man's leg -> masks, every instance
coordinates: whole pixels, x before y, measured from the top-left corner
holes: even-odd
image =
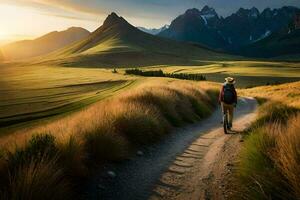
[[[221,102],[221,106],[222,112],[223,114],[227,113],[225,111],[225,106],[223,102]]]
[[[228,116],[229,126],[231,129],[232,126],[234,114],[234,106],[232,105],[228,105],[227,107],[228,111]]]

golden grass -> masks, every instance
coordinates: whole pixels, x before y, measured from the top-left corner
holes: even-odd
[[[249,134],[246,138],[244,147],[240,155],[240,161],[238,169],[238,179],[241,185],[239,193],[237,194],[238,198],[249,199],[299,199],[300,195],[300,150],[300,134],[299,130],[300,126],[300,113],[299,115],[300,103],[299,99],[300,91],[300,82],[291,83],[274,86],[265,86],[238,91],[243,95],[257,97],[263,103],[259,109],[259,117],[250,130]]]
[[[289,119],[286,125],[276,122],[255,129],[251,131],[250,135],[246,140],[240,156],[241,158],[239,165],[238,172],[241,187],[238,196],[248,199],[298,199],[300,194],[300,167],[299,169],[300,161],[300,134],[299,130],[300,124],[300,114]]]
[[[290,83],[273,86],[264,86],[241,90],[239,92],[240,95],[249,96],[260,98],[264,98],[270,100],[280,102],[288,105],[293,107],[300,108],[300,82],[293,82],[295,83]]]
[[[276,149],[272,157],[273,160],[276,164],[284,176],[288,181],[296,197],[300,197],[300,130],[300,115],[292,118],[287,122],[287,127],[280,129],[276,136]]]
[[[3,187],[5,187],[0,194],[0,198],[4,200],[33,199],[37,199],[54,200],[52,199],[63,200],[72,199],[72,188],[69,182],[65,178],[64,172],[61,168],[57,166],[57,162],[54,160],[41,160],[37,161],[33,161],[27,165],[19,166],[14,172],[10,173],[8,177],[9,179],[8,184]]]
[[[57,189],[59,196],[50,196],[54,199],[60,199],[62,193],[71,194],[66,183],[70,181],[70,177],[80,177],[86,175],[90,166],[111,161],[118,161],[127,157],[139,146],[155,142],[169,133],[172,127],[202,119],[210,114],[216,102],[217,84],[202,82],[180,81],[152,78],[136,88],[95,104],[84,110],[59,120],[34,128],[13,133],[1,138],[0,145],[0,172],[2,178],[0,190],[5,197],[15,199],[21,198],[25,199],[38,198],[41,191],[47,193]],[[49,173],[54,173],[52,178]]]

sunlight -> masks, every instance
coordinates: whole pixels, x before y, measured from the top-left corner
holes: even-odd
[[[2,28],[0,30],[0,40],[16,40],[31,39],[42,35],[55,30],[60,31],[68,28],[74,26],[82,27],[86,27],[92,30],[97,27],[97,22],[91,21],[92,22],[81,21],[76,19],[72,19],[64,18],[57,16],[51,16],[44,13],[35,8],[18,6],[16,5],[8,5],[0,3],[0,23]]]

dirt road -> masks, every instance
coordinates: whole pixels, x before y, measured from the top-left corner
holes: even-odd
[[[219,109],[209,118],[199,123],[183,128],[177,129],[160,143],[143,150],[135,157],[123,163],[112,166],[107,166],[98,175],[94,177],[86,192],[86,199],[134,200],[143,199],[202,199],[226,199],[228,192],[227,184],[229,175],[234,161],[241,144],[241,132],[254,121],[256,116],[255,112],[257,105],[256,101],[252,98],[243,98],[239,102],[236,112],[235,120],[232,134],[224,135],[221,123],[221,112]]]
[[[224,135],[222,128],[213,129],[201,136],[190,145],[181,155],[177,156],[175,160],[161,177],[159,182],[156,186],[153,194],[150,199],[173,199],[171,200],[214,199],[219,200],[226,199],[231,191],[227,188],[230,175],[233,166],[241,146],[242,139],[240,133],[246,128],[247,128],[254,119],[256,114],[253,112],[245,111],[250,113],[241,116],[235,121],[234,128],[230,135]],[[248,98],[245,102],[250,103]]]

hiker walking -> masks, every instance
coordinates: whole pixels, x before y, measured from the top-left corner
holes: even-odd
[[[229,131],[232,127],[233,118],[234,108],[236,107],[237,103],[237,94],[234,86],[235,82],[235,79],[231,77],[227,77],[226,79],[225,77],[225,83],[223,84],[219,94],[219,102],[221,105],[223,113],[224,114],[228,113],[228,125]]]

